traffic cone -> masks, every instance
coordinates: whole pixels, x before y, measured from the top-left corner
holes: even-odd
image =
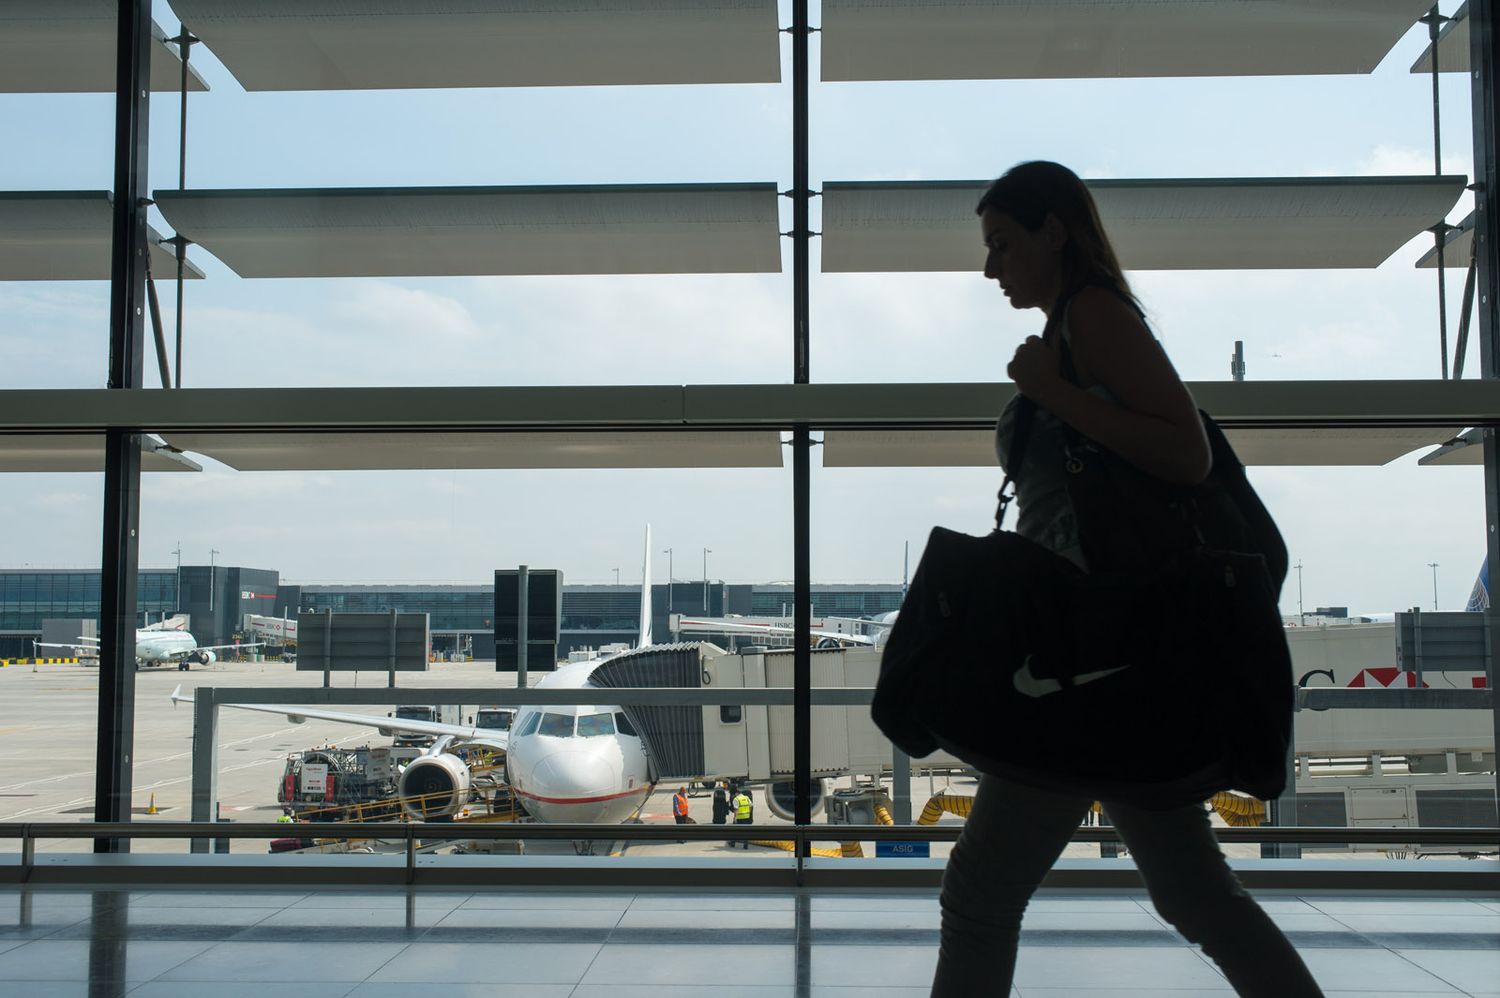
[[[146,813],[149,814],[159,814],[158,810],[155,804],[154,795],[154,791],[151,795],[149,804]]]

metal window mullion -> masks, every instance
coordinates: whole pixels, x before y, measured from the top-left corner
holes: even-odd
[[[794,823],[801,827],[811,823],[811,696],[810,477],[810,425],[801,422],[793,428],[794,664]],[[791,197],[793,209],[792,246],[793,264],[794,384],[809,384],[810,269],[809,60],[809,0],[794,0],[792,32],[793,173]],[[797,849],[799,869],[806,854],[806,843],[800,840]]]
[[[135,670],[135,645],[142,434],[138,428],[110,426],[105,433],[104,504],[102,543],[100,659],[96,741],[95,820],[102,822],[128,822],[131,813]],[[112,237],[108,389],[141,389],[143,382],[147,252],[146,198],[149,124],[148,83],[152,21],[150,0],[120,0],[118,17],[113,226]],[[128,852],[128,839],[95,839],[95,852]]]
[[[1495,74],[1499,60],[1496,53],[1495,0],[1470,0],[1471,94],[1476,183],[1474,241],[1478,306],[1477,310],[1482,379],[1500,379],[1500,285],[1500,258],[1496,254],[1497,168],[1496,140],[1500,135],[1500,124],[1496,117]],[[1490,424],[1484,431],[1484,470],[1483,483],[1486,513],[1486,548],[1488,563],[1492,574],[1500,564],[1500,448],[1497,444],[1495,424]],[[1487,611],[1490,663],[1500,660],[1500,627],[1494,626],[1497,607],[1492,595]],[[1500,712],[1491,707],[1497,744],[1500,744]],[[1500,797],[1500,774],[1497,774],[1497,797]]]

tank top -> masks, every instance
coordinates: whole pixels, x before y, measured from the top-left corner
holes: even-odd
[[[1087,570],[1080,544],[1076,516],[1068,496],[1062,453],[1067,441],[1066,428],[1060,420],[1044,408],[1036,408],[1025,453],[1024,468],[1012,469],[1010,462],[1016,412],[1022,397],[1018,392],[1002,410],[996,428],[996,452],[1002,468],[1017,480],[1016,504],[1020,507],[1015,529],[1018,534],[1043,546]],[[1103,385],[1097,384],[1085,389],[1088,393],[1112,402],[1117,400]],[[1058,326],[1058,333],[1064,343],[1071,343],[1066,310]]]

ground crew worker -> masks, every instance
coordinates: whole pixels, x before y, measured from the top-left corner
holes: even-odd
[[[692,823],[688,813],[688,802],[687,787],[680,787],[673,797],[673,814],[676,824],[681,825]],[[678,840],[681,842],[686,840]]]
[[[278,823],[293,823],[294,819],[289,811],[284,810],[280,816],[276,819]]]
[[[740,789],[735,794],[731,801],[735,816],[735,824],[751,824],[753,820],[753,802],[746,790]],[[745,840],[741,843],[748,852],[750,844],[748,840]]]

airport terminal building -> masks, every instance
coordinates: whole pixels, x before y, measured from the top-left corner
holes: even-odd
[[[227,645],[243,634],[245,615],[296,617],[299,612],[428,613],[434,654],[461,653],[477,659],[494,659],[495,592],[493,584],[299,584],[282,582],[277,570],[224,566],[184,566],[180,569],[143,569],[138,575],[138,627],[180,612],[190,616],[189,629],[201,645]],[[0,569],[0,659],[31,655],[33,639],[41,639],[48,621],[99,621],[100,579],[99,572],[39,569]],[[699,580],[652,586],[653,634],[668,635],[671,613],[719,616],[791,617],[792,585],[788,583],[746,584]],[[639,636],[640,586],[603,584],[571,585],[564,583],[558,654],[620,642],[635,644]],[[877,617],[900,608],[902,586],[894,584],[815,584],[812,588],[813,616]]]

